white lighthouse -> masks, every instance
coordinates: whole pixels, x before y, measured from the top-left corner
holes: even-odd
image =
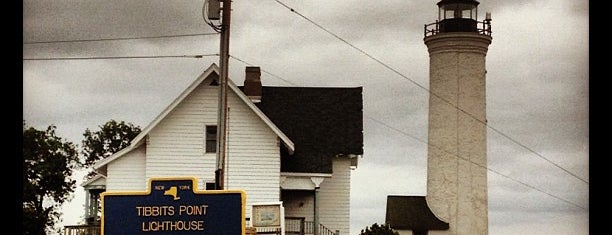
[[[477,18],[479,2],[474,0],[442,0],[437,3],[439,10],[439,19],[434,23],[425,26],[425,34],[424,41],[427,46],[430,59],[429,79],[430,95],[429,101],[427,191],[426,199],[431,210],[440,219],[449,223],[449,230],[431,232],[431,234],[451,234],[474,235],[488,234],[487,157],[486,96],[486,53],[492,40],[489,15],[480,23]]]
[[[492,39],[491,34],[490,13],[481,21],[477,19],[479,2],[475,0],[442,0],[437,3],[439,9],[438,20],[424,26],[424,42],[428,49],[430,61],[428,139],[427,193],[425,197],[411,196],[388,196],[386,223],[403,234],[488,235],[487,155],[486,98],[486,55]]]

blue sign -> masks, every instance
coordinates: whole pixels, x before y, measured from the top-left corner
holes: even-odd
[[[214,190],[198,191],[196,178],[158,178],[149,180],[149,188],[147,192],[105,192],[101,194],[102,207],[101,226],[102,235],[115,235],[154,234],[173,235],[184,234],[219,235],[243,235],[245,231],[245,192],[240,190]]]

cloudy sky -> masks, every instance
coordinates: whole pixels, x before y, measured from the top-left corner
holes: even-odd
[[[387,195],[426,195],[427,119],[428,87],[428,53],[423,41],[423,25],[437,20],[437,0],[351,0],[335,1],[313,0],[274,0],[240,1],[233,1],[230,49],[230,79],[242,85],[246,63],[262,67],[262,84],[272,86],[363,86],[364,112],[364,155],[352,175],[351,192],[351,235],[374,223],[384,223]],[[493,40],[486,59],[488,132],[489,234],[589,234],[589,110],[588,101],[589,1],[561,0],[480,0],[479,19],[483,19],[485,12],[492,12]],[[56,124],[58,135],[79,145],[85,129],[97,130],[98,126],[112,119],[129,122],[145,127],[205,69],[212,63],[218,63],[219,57],[179,58],[164,56],[205,55],[219,53],[219,35],[207,35],[172,37],[157,37],[166,36],[214,33],[202,18],[203,0],[116,0],[95,1],[62,0],[23,0],[23,118],[28,125],[41,129]],[[64,206],[64,224],[77,224],[83,214],[84,194],[79,187],[73,200]],[[118,57],[160,56],[164,58],[118,59]],[[82,40],[136,38],[142,39],[78,41]],[[283,4],[294,9],[308,20],[290,11]],[[379,60],[382,64],[367,56],[363,52]]]

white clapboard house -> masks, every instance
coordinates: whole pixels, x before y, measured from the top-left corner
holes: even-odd
[[[286,233],[301,231],[305,234],[314,234],[314,229],[319,228],[322,234],[349,234],[350,221],[350,188],[351,170],[356,169],[358,160],[363,154],[363,108],[361,87],[280,87],[262,86],[259,67],[246,67],[244,86],[238,86],[229,79],[227,92],[228,96],[227,153],[224,182],[224,190],[238,189],[246,191],[246,215],[248,219],[253,203],[281,202],[285,209]],[[200,191],[214,188],[216,164],[216,128],[218,116],[219,68],[213,63],[141,132],[128,147],[98,162],[93,167],[100,175],[83,184],[89,199],[86,205],[86,219],[96,218],[100,191],[146,191],[149,178],[195,176]],[[319,225],[313,224],[318,217]]]

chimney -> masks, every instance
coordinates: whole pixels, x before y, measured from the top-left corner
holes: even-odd
[[[247,96],[253,103],[257,103],[261,101],[262,93],[262,85],[260,77],[261,73],[260,71],[260,67],[254,66],[247,66],[245,70],[245,74],[244,89],[243,91]]]

